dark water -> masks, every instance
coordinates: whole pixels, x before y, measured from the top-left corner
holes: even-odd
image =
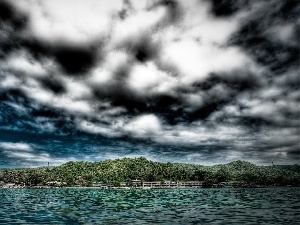
[[[154,190],[106,190],[84,189],[0,189],[0,224],[139,224],[170,224],[174,225],[179,224],[289,224],[300,224],[300,188],[267,188],[265,189],[176,189]]]

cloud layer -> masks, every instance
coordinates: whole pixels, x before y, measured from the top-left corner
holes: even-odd
[[[241,1],[190,0],[186,1],[164,0],[143,1],[115,0],[105,4],[95,0],[81,1],[6,1],[0,0],[0,129],[4,131],[28,133],[32,135],[43,134],[55,134],[55,141],[64,136],[85,135],[98,138],[100,146],[106,138],[111,147],[116,141],[116,149],[98,147],[96,152],[104,157],[143,155],[152,158],[210,163],[242,159],[268,164],[270,160],[280,163],[296,163],[299,159],[300,96],[299,89],[299,2],[295,0]],[[0,143],[1,154],[8,159],[12,157],[29,159],[36,154],[40,162],[55,159],[60,162],[51,149],[45,148],[42,143],[35,145],[25,138],[14,141],[8,139]],[[62,158],[76,160],[86,156],[89,160],[97,160],[97,154],[84,149],[64,154],[70,143],[64,143],[65,149],[61,149]],[[131,153],[134,143],[141,147]],[[124,141],[130,146],[124,150]]]

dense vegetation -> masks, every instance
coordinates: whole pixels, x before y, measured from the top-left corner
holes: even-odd
[[[125,182],[128,186],[135,179],[146,181],[162,181],[166,180],[177,181],[185,181],[194,180],[203,181],[206,186],[226,181],[233,181],[251,185],[265,185],[284,186],[289,185],[296,186],[300,186],[300,165],[282,166],[257,166],[248,162],[242,161],[237,161],[222,165],[206,166],[193,164],[173,163],[166,163],[154,162],[141,157],[139,158],[127,158],[112,160],[108,160],[101,162],[68,162],[59,166],[53,167],[46,167],[19,169],[6,169],[0,170],[0,181],[7,183],[11,182],[20,183],[24,183],[29,186],[38,185],[44,185],[48,182],[55,181],[61,182],[68,186],[77,185],[89,186],[100,182],[117,186]]]

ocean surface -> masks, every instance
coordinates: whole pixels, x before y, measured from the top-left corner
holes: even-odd
[[[300,188],[271,188],[249,189],[170,189],[148,190],[108,190],[86,189],[0,189],[0,224],[70,224],[74,225],[79,224],[136,224],[140,225],[145,224],[180,224],[184,225],[191,224],[287,224],[300,224]]]

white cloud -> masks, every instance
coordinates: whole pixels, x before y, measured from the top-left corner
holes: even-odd
[[[102,85],[106,83],[110,80],[112,76],[110,71],[102,68],[96,68],[91,72],[91,76],[89,77],[87,83],[88,81],[90,85]]]
[[[90,89],[87,84],[84,83],[79,81],[65,79],[65,82],[63,82],[66,86],[67,91],[66,95],[72,97],[72,99],[81,99],[90,98],[92,94]],[[84,79],[83,81],[85,81]]]
[[[78,0],[68,0],[60,1],[62,0],[40,1],[27,0],[21,1],[13,0],[12,2],[18,7],[29,14],[31,31],[35,37],[51,42],[62,41],[76,44],[93,40],[106,33],[109,32],[111,23],[111,15],[122,8],[122,0],[113,0],[106,2],[95,0],[88,0],[84,1]]]
[[[77,129],[93,134],[100,134],[106,137],[117,137],[122,136],[122,133],[117,129],[116,129],[118,125],[116,123],[114,128],[114,126],[108,126],[103,124],[97,123],[93,123],[89,121],[81,120],[77,120],[76,123]]]
[[[183,100],[184,99],[186,104],[188,104],[192,109],[196,108],[195,109],[199,108],[205,104],[205,95],[203,93],[199,92],[200,93],[191,94],[187,94],[183,96]]]
[[[132,39],[137,39],[143,34],[147,33],[151,33],[152,31],[158,23],[162,20],[165,15],[166,12],[164,8],[157,8],[159,9],[149,11],[143,10],[133,14],[124,20],[118,21],[114,24],[113,34],[113,38],[112,43],[116,44],[117,45],[124,41],[129,41]]]
[[[48,159],[49,157],[48,153],[47,155],[39,155],[35,153],[22,152],[18,152],[12,151],[10,152],[6,152],[6,155],[9,157],[13,157],[21,159],[24,159],[30,161],[44,161],[44,159]]]
[[[3,72],[4,76],[5,77],[1,78],[0,86],[3,90],[12,88],[16,87],[21,86],[22,81],[18,78],[12,74],[7,72]]]
[[[85,114],[90,115],[93,111],[92,105],[91,105],[88,100],[77,99],[79,98],[83,98],[90,95],[90,91],[85,85],[78,83],[69,83],[67,87],[69,92],[65,95],[56,95],[53,93],[46,90],[38,84],[36,80],[30,79],[28,80],[32,82],[31,86],[29,82],[27,82],[28,86],[24,85],[20,88],[26,93],[29,98],[33,99],[39,103],[44,104],[56,108],[65,110],[72,114]]]
[[[294,33],[296,33],[295,28],[296,30],[296,25],[294,24],[286,24],[281,26],[280,26],[274,31],[278,33],[277,34],[280,40],[286,44],[291,45],[296,45],[299,43],[299,39],[298,42],[294,36]]]
[[[131,71],[130,76],[128,80],[129,86],[135,90],[143,94],[162,93],[170,93],[174,87],[178,85],[178,82],[169,74],[165,72],[158,69],[156,65],[152,62],[149,62],[145,64],[136,64]]]
[[[182,125],[177,125],[174,127],[164,127],[164,131],[159,134],[160,135],[155,136],[154,140],[159,143],[166,144],[189,145],[197,146],[206,145],[216,146],[221,145],[232,145],[232,142],[239,137],[243,137],[247,135],[244,130],[239,127],[233,127],[225,125],[221,125],[221,124],[216,127],[209,128],[206,124],[201,124],[197,125],[186,126]]]
[[[26,143],[25,143],[3,142],[1,143],[0,144],[0,151],[2,148],[2,153],[8,157],[13,158],[17,160],[21,160],[27,162],[33,162],[42,163],[51,162],[52,165],[59,164],[69,161],[76,160],[76,159],[72,157],[64,158],[60,158],[52,157],[49,153],[35,150],[32,146],[34,146],[34,145]]]
[[[56,165],[64,163],[70,161],[74,161],[77,159],[73,157],[64,158],[60,158],[52,157],[47,153],[38,153],[20,152],[5,152],[8,157],[17,158],[15,159],[23,160],[27,162],[44,163],[51,162],[51,165]]]
[[[251,60],[245,55],[237,48],[233,47],[222,48],[214,45],[203,45],[191,39],[185,39],[183,40],[165,44],[162,55],[162,63],[169,65],[171,64],[178,68],[181,73],[181,83],[186,84],[191,84],[192,82],[204,80],[210,73],[215,72],[228,72],[237,69],[245,67]]]
[[[27,110],[24,106],[14,103],[10,102],[6,102],[5,104],[10,106],[14,108],[15,110],[21,114],[22,112],[23,116],[25,114],[27,114]]]
[[[133,134],[134,136],[141,137],[157,136],[160,132],[161,128],[161,123],[159,119],[153,114],[147,114],[149,115],[145,115],[139,116],[135,118],[124,126],[124,130]]]
[[[25,143],[21,143],[7,142],[4,142],[0,143],[0,148],[4,149],[5,150],[20,151],[24,151],[29,152],[33,151],[32,147],[29,144]]]
[[[56,107],[63,109],[71,113],[77,114],[78,113],[89,114],[93,112],[93,110],[89,102],[82,100],[75,101],[72,99],[68,98],[58,99],[60,98],[55,98],[53,102],[53,106]]]
[[[184,8],[185,13],[184,22],[186,29],[183,35],[186,38],[190,37],[199,39],[201,43],[206,44],[216,44],[220,45],[225,43],[231,35],[237,30],[239,26],[240,20],[236,18],[222,19],[216,18],[210,15],[210,11],[211,5],[206,1],[188,0],[190,1],[184,1],[180,2]]]
[[[17,72],[24,72],[29,75],[33,76],[37,76],[46,75],[47,71],[45,68],[45,65],[43,65],[39,62],[36,60],[25,51],[21,50],[22,51],[17,51],[11,54],[7,58],[5,63],[3,63],[3,67],[7,69],[13,70]]]
[[[149,6],[150,1],[148,0],[140,1],[142,0],[132,0],[130,1],[132,5],[135,10],[143,10]]]
[[[274,98],[281,96],[283,90],[277,87],[272,86],[267,88],[266,88],[260,91],[260,96],[267,99]]]

